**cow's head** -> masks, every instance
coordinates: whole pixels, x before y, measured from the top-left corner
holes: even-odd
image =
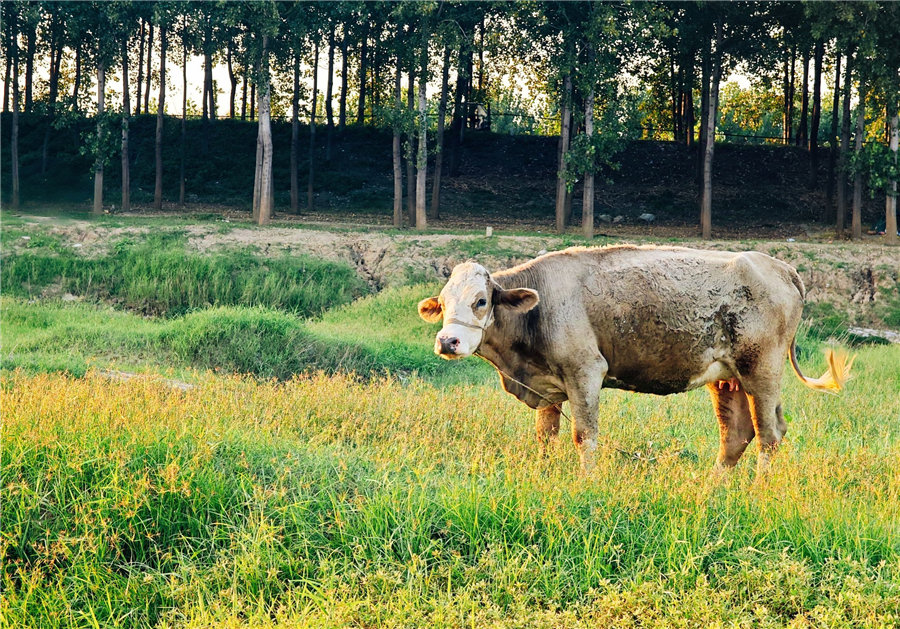
[[[436,338],[434,352],[444,359],[466,358],[476,352],[482,341],[486,331],[493,323],[496,309],[506,309],[525,314],[539,303],[538,292],[528,288],[502,289],[491,277],[485,268],[475,262],[468,262],[455,267],[448,282],[437,297],[432,297],[422,300],[418,305],[419,314],[426,321],[434,323],[442,319],[444,324]]]

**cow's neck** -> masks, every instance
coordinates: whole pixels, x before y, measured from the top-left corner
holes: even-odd
[[[550,368],[546,362],[539,322],[540,314],[539,307],[527,314],[513,313],[502,307],[495,309],[493,324],[486,329],[478,354],[493,365],[499,372],[505,390],[533,408],[543,407],[559,401],[559,392]]]

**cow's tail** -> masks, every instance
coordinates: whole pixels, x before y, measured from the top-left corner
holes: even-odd
[[[796,358],[795,339],[792,339],[789,354],[791,365],[796,375],[807,387],[819,391],[834,393],[841,391],[844,385],[850,378],[850,371],[856,356],[850,356],[844,351],[835,351],[831,349],[826,349],[825,354],[829,369],[819,378],[814,379],[806,377],[801,371]]]

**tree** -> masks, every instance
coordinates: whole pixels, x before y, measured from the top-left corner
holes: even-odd
[[[19,151],[19,56],[18,33],[19,6],[10,4],[6,11],[6,18],[9,22],[11,35],[8,52],[12,58],[13,98],[10,154],[11,168],[11,205],[12,209],[18,209],[20,205]]]
[[[37,2],[24,2],[21,7],[19,17],[20,27],[25,39],[25,75],[24,98],[24,113],[31,113],[33,105],[34,63],[37,45],[37,28],[42,18],[41,9]]]
[[[392,125],[393,129],[392,148],[393,174],[393,226],[399,229],[402,225],[403,180],[402,175],[401,154],[402,116],[404,112],[401,95],[402,54],[398,45],[396,55],[396,66],[394,84],[394,109],[392,113]],[[397,39],[400,39],[400,25],[397,29]]]
[[[317,77],[318,73],[317,71],[319,59],[319,44],[317,40],[314,45],[313,63],[312,64],[313,86],[311,99],[309,131],[310,136],[309,145],[309,165],[307,195],[307,210],[311,212],[314,210],[314,156],[316,125],[316,115],[318,91]]]
[[[440,191],[443,162],[443,155],[444,133],[449,77],[450,55],[450,42],[444,44],[444,51],[442,65],[442,75],[436,138],[436,151],[431,203],[429,215],[430,219],[438,219],[440,210]]]
[[[138,57],[138,64],[136,92],[137,96],[135,104],[135,115],[141,115],[141,99],[143,83],[143,74],[144,66],[143,62],[146,21],[143,15],[140,20],[139,42]]]
[[[708,99],[707,110],[705,116],[706,122],[703,152],[703,183],[702,187],[700,224],[702,238],[707,239],[711,238],[712,220],[712,172],[717,114],[719,85],[721,79],[723,55],[723,34],[724,26],[721,19],[716,19],[714,23],[715,34],[712,46],[712,63],[709,77]]]
[[[816,187],[818,175],[818,137],[821,115],[821,80],[824,51],[824,42],[819,38],[814,45],[814,73],[813,102],[808,146],[810,155],[810,182],[809,186],[811,189]]]
[[[851,109],[851,93],[853,50],[848,50],[843,88],[841,134],[840,145],[840,157],[838,167],[837,183],[836,230],[838,235],[843,235],[847,213],[847,182],[849,162],[848,158],[849,154]]]
[[[897,232],[897,186],[898,158],[898,108],[896,99],[888,99],[890,126],[890,148],[892,167],[892,174],[886,196],[886,215],[885,226],[886,244],[896,245],[898,237]],[[894,95],[899,94],[900,90],[896,90]]]
[[[196,34],[196,14],[194,9],[189,5],[182,9],[180,27],[178,33],[182,51],[182,105],[180,153],[179,184],[179,205],[184,209],[186,197],[186,159],[187,141],[186,128],[188,83],[187,72],[187,63],[189,52],[197,47]]]
[[[117,52],[116,38],[120,33],[121,28],[118,23],[120,6],[115,3],[96,3],[91,5],[93,18],[90,30],[93,54],[97,77],[97,93],[96,134],[93,139],[94,173],[94,190],[92,210],[94,214],[103,214],[104,167],[108,157],[108,121],[105,111],[105,86],[107,69],[115,63],[115,56]]]
[[[861,66],[859,78],[855,147],[855,163],[853,185],[853,195],[851,225],[851,238],[856,240],[861,238],[862,194],[862,169],[859,167],[865,133],[865,126],[866,82],[865,69]]]
[[[326,93],[325,98],[326,124],[326,163],[330,163],[331,159],[332,139],[334,128],[334,121],[332,101],[333,93],[334,60],[335,46],[335,23],[333,19],[329,18],[328,52],[327,73]]]
[[[120,55],[121,55],[123,82],[122,96],[123,100],[123,106],[121,128],[121,207],[122,211],[130,211],[130,170],[129,129],[131,112],[129,78],[129,45],[133,27],[130,12],[125,11],[120,22],[121,32],[120,36],[122,42]]]
[[[277,3],[281,16],[281,26],[282,42],[280,52],[276,57],[280,57],[282,66],[291,73],[292,79],[291,102],[290,186],[291,213],[299,215],[299,149],[300,85],[300,69],[302,57],[309,51],[308,41],[310,36],[317,37],[318,12],[306,10],[298,5],[290,5],[286,3]]]
[[[159,4],[156,9],[155,19],[159,27],[160,41],[159,97],[157,107],[157,116],[155,140],[155,172],[154,209],[162,210],[162,191],[163,169],[162,153],[166,88],[166,58],[168,51],[168,28],[171,18],[169,7]]]
[[[47,16],[42,22],[41,38],[48,43],[50,55],[49,66],[48,97],[45,107],[48,118],[43,141],[41,155],[41,174],[46,176],[49,157],[49,139],[55,122],[60,80],[61,64],[66,41],[66,28],[65,13],[60,3],[46,3],[44,8]]]
[[[834,194],[836,185],[835,172],[840,141],[838,128],[841,88],[841,65],[842,55],[840,50],[836,50],[834,68],[835,69],[831,127],[830,132],[830,146],[827,175],[826,192],[826,204],[822,219],[824,223],[834,217],[827,214],[834,210]]]
[[[429,74],[428,65],[428,44],[429,30],[424,23],[421,32],[421,63],[418,81],[418,150],[416,166],[417,172],[416,182],[415,223],[416,229],[423,230],[427,228],[426,196],[427,162],[427,111],[426,88]]]
[[[275,1],[270,0],[246,5],[244,19],[249,33],[248,42],[249,52],[255,60],[255,82],[257,89],[258,133],[252,209],[253,218],[260,226],[270,222],[274,209],[273,152],[271,125],[271,108],[270,43],[278,36],[279,17]]]
[[[143,98],[144,98],[143,109],[144,114],[149,113],[149,98],[151,90],[151,80],[152,58],[154,35],[155,18],[151,15],[148,20],[149,24],[147,47],[146,72],[146,83]]]

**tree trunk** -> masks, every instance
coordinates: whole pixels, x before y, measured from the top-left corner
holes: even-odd
[[[465,72],[465,44],[461,42],[458,53],[457,77],[454,98],[453,120],[451,125],[450,144],[451,150],[449,176],[454,177],[458,176],[461,157],[462,129],[464,125],[465,115],[463,108],[463,97],[466,79]]]
[[[342,58],[341,81],[339,109],[339,131],[343,134],[346,124],[346,109],[348,78],[348,54],[347,25],[345,22],[344,27],[344,32],[342,36],[341,51]]]
[[[151,21],[149,29],[147,49],[146,72],[146,81],[144,97],[144,114],[149,113],[149,97],[151,89],[151,85],[152,65],[151,66],[153,46],[154,26]]]
[[[235,107],[235,103],[237,88],[237,78],[235,73],[234,73],[232,61],[232,42],[229,40],[227,51],[227,66],[231,88],[229,102],[229,118],[233,120],[236,112]]]
[[[57,42],[52,44],[51,53],[49,87],[49,94],[48,111],[49,119],[45,130],[41,154],[41,175],[46,176],[47,169],[49,158],[49,141],[56,113],[56,105],[58,97],[61,60],[63,52],[63,38],[59,36]]]
[[[11,163],[11,207],[18,210],[20,206],[19,148],[18,138],[19,134],[19,67],[17,34],[15,21],[17,17],[13,16],[9,19],[12,23],[12,35],[9,50],[13,59],[13,73],[12,90],[13,96],[10,157]]]
[[[140,22],[139,41],[138,67],[137,80],[137,86],[135,104],[135,115],[141,115],[141,99],[143,83],[144,61],[143,63],[144,51],[145,29],[145,21],[142,17]]]
[[[81,55],[82,45],[80,41],[76,43],[75,71],[75,75],[73,83],[72,102],[72,106],[75,113],[79,113],[78,99],[81,75]]]
[[[10,80],[12,63],[11,57],[8,53],[6,56],[6,61],[4,79],[3,104],[3,113],[6,113],[10,111],[9,106]]]
[[[796,142],[797,146],[806,146],[808,142],[808,118],[809,96],[809,62],[810,58],[808,49],[804,49],[803,54],[803,74],[801,104],[801,112],[799,126],[796,138]]]
[[[787,126],[786,130],[787,134],[786,145],[794,140],[794,130],[793,121],[795,105],[796,79],[796,62],[797,58],[796,51],[796,46],[791,48],[790,74],[790,78],[787,107]]]
[[[836,231],[839,236],[843,235],[846,220],[847,208],[847,187],[850,134],[852,69],[853,50],[848,50],[844,79],[843,92],[840,151],[837,179],[836,193],[837,197],[836,218]]]
[[[127,36],[123,41],[122,49],[123,99],[123,115],[121,127],[122,132],[121,139],[121,201],[122,211],[130,211],[130,176],[129,143],[130,107],[128,44],[129,43]]]
[[[898,241],[897,230],[897,181],[894,177],[890,182],[886,197],[886,232],[885,243],[889,245],[896,245]],[[895,173],[898,163],[898,121],[897,92],[895,89],[893,98],[888,98],[888,103],[890,123],[890,149],[892,156]]]
[[[861,169],[856,169],[854,177],[853,198],[851,224],[851,239],[861,239],[862,233],[861,221],[863,185]],[[855,153],[858,159],[861,155],[865,132],[865,113],[866,89],[865,82],[866,78],[862,65],[860,69],[856,132]]]
[[[719,86],[722,64],[722,53],[721,49],[722,35],[722,24],[716,23],[716,33],[715,50],[712,59],[712,66],[710,76],[709,95],[703,165],[703,180],[700,221],[702,238],[707,239],[711,238],[712,175],[716,124]]]
[[[26,45],[25,92],[25,100],[24,109],[25,113],[30,113],[33,105],[33,80],[34,60],[36,48],[36,27],[30,24],[26,33]]]
[[[835,65],[834,90],[832,109],[832,116],[830,134],[830,143],[826,190],[826,202],[822,217],[823,222],[830,222],[835,216],[834,198],[835,186],[835,171],[838,152],[838,144],[839,140],[838,127],[840,100],[841,54],[837,51]]]
[[[263,34],[262,41],[262,50],[259,62],[258,83],[258,111],[259,117],[257,147],[257,175],[255,183],[255,188],[258,192],[254,206],[254,212],[258,225],[267,225],[271,220],[274,206],[273,163],[273,152],[270,113],[270,90],[268,36]]]
[[[693,148],[695,139],[694,133],[695,119],[695,115],[693,95],[693,88],[695,75],[694,72],[694,65],[695,53],[693,50],[690,55],[687,70],[687,75],[685,88],[686,96],[685,104],[686,110],[685,118],[686,136],[686,147]]]
[[[186,170],[185,166],[186,158],[186,119],[187,97],[187,59],[188,53],[187,44],[183,41],[182,52],[182,65],[183,91],[182,108],[181,131],[180,160],[180,165],[179,204],[183,210],[185,206],[186,186]],[[183,27],[183,32],[186,32],[186,23]]]
[[[810,164],[810,174],[809,185],[810,189],[815,189],[818,179],[818,165],[819,161],[818,150],[818,137],[821,115],[821,95],[822,69],[824,50],[824,41],[818,41],[815,46],[814,59],[814,69],[813,102],[810,129],[809,142]]]
[[[593,238],[594,232],[594,165],[590,164],[584,175],[582,210],[582,231],[585,238]],[[584,132],[589,142],[593,140],[594,90],[592,85],[587,94],[585,100],[585,105]]]
[[[427,111],[426,86],[428,75],[427,39],[423,38],[423,47],[421,72],[418,82],[418,141],[416,189],[415,197],[416,215],[415,225],[417,230],[423,230],[427,228],[426,190],[427,170]]]
[[[675,67],[675,62],[674,53],[669,53],[669,67],[671,108],[672,120],[673,141],[677,142],[680,141],[679,126],[679,117],[678,113],[679,95],[677,87],[677,75]]]
[[[208,102],[209,104],[208,93],[209,82],[208,79],[208,65],[206,62],[206,55],[204,55],[204,74],[201,101],[201,119],[204,125],[204,135],[208,134],[206,123],[209,115]]]
[[[394,119],[392,148],[394,193],[393,202],[393,226],[398,229],[402,227],[402,216],[403,184],[401,158],[401,129],[398,121]],[[402,53],[398,50],[394,83],[394,97],[395,117],[402,112],[401,83],[402,59]]]
[[[242,90],[241,113],[241,120],[244,121],[246,120],[247,108],[247,98],[248,76],[248,71],[245,69],[243,73]]]
[[[449,81],[450,49],[449,45],[445,45],[442,72],[441,94],[438,112],[436,143],[435,167],[429,219],[439,219],[441,175],[442,177],[445,120],[446,114],[447,96]]]
[[[701,191],[703,183],[703,166],[705,161],[706,139],[709,111],[709,93],[711,66],[711,51],[709,38],[707,39],[702,53],[701,68],[701,122],[698,137],[699,149],[696,162],[696,182]]]
[[[790,132],[791,124],[789,112],[789,103],[791,88],[790,77],[789,72],[790,64],[786,56],[784,62],[783,85],[783,94],[782,129],[782,140],[786,145],[790,140]]]
[[[256,81],[251,79],[250,109],[250,120],[252,121],[256,119],[256,109],[255,111],[256,103]]]
[[[564,233],[566,226],[566,202],[567,190],[565,157],[568,151],[571,120],[572,80],[571,75],[565,75],[564,82],[561,115],[561,128],[556,193],[556,205],[555,209],[556,229],[557,233]]]
[[[333,109],[332,105],[333,87],[334,62],[335,42],[335,26],[332,25],[329,33],[328,44],[328,54],[327,77],[325,101],[326,123],[326,163],[331,163],[332,140],[334,125]]]
[[[361,125],[364,124],[367,72],[368,44],[368,18],[366,18],[366,23],[363,30],[360,54],[359,81],[359,93],[357,117],[357,123]]]
[[[165,103],[166,71],[167,37],[167,29],[165,25],[161,25],[160,30],[160,41],[161,51],[159,81],[160,86],[157,116],[155,143],[156,176],[155,180],[154,208],[158,210],[162,209],[162,154],[163,132]]]
[[[478,53],[479,63],[479,68],[478,87],[479,95],[483,93],[484,85],[484,61],[485,39],[485,15],[483,12],[480,19],[479,28],[480,40]]]
[[[313,88],[311,100],[310,125],[309,158],[308,186],[307,191],[307,210],[311,213],[314,209],[314,153],[316,128],[317,90],[317,72],[319,56],[319,47],[317,42],[314,48],[314,57],[312,69],[313,75]]]
[[[208,119],[214,121],[217,115],[215,94],[214,89],[212,73],[212,55],[208,47],[204,52],[204,94],[205,98],[204,103],[204,121],[207,121],[206,113],[208,110]],[[207,46],[211,45],[208,41]]]
[[[299,161],[298,157],[299,149],[299,90],[300,58],[299,53],[295,50],[293,56],[293,77],[292,100],[291,135],[290,164],[291,208],[291,212],[296,215],[299,215],[299,184],[298,173]]]
[[[415,206],[416,194],[415,157],[415,151],[414,147],[415,135],[414,130],[411,129],[407,135],[406,158],[407,198],[407,211],[410,226],[416,226],[416,210]],[[415,106],[415,74],[414,61],[410,61],[410,66],[408,80],[407,103],[407,109],[413,113]]]
[[[104,157],[103,152],[105,132],[105,122],[104,118],[105,104],[105,64],[101,59],[97,64],[97,154],[94,168],[95,176],[94,180],[93,215],[103,214],[103,199]]]

